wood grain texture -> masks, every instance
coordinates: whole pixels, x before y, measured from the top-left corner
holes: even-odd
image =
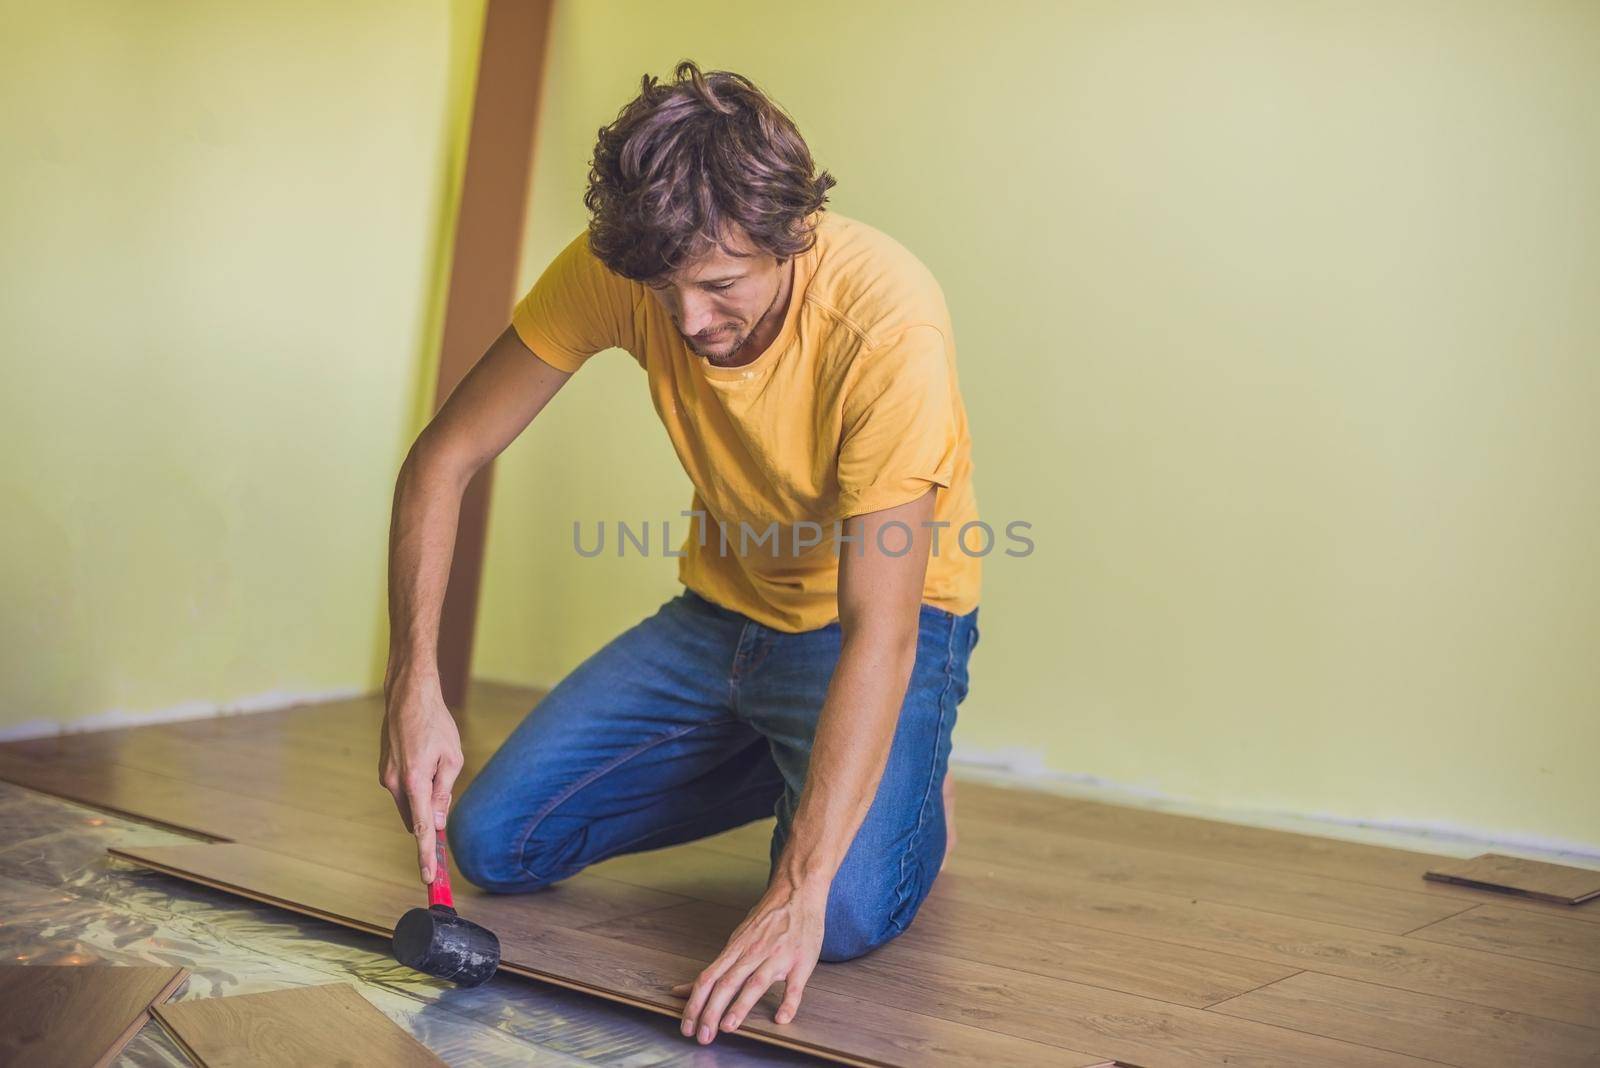
[[[1600,1030],[1524,1014],[1486,1008],[1446,998],[1415,994],[1312,972],[1305,972],[1213,1006],[1214,1012],[1295,1029],[1314,1028],[1318,1033],[1340,1037],[1352,1042],[1380,1046],[1466,1068],[1504,1068],[1515,1065],[1567,1068],[1600,1064]]]
[[[1493,853],[1487,853],[1468,860],[1437,864],[1423,874],[1426,879],[1463,885],[1493,892],[1525,896],[1571,906],[1600,897],[1600,871],[1585,869]]]
[[[1019,928],[1031,930],[1041,919],[1096,928],[1211,953],[1226,954],[1298,970],[1308,968],[1353,979],[1583,1024],[1600,1018],[1600,985],[1594,974],[1525,959],[1287,915],[1284,911],[1216,904],[1201,899],[1084,881],[1071,866],[1051,874],[963,857],[959,849],[920,912],[917,923],[936,919],[948,911],[977,906],[1012,913]],[[749,832],[744,828],[705,841],[708,848],[725,847]]]
[[[1423,1060],[1272,1026],[1237,1027],[1216,1014],[1089,985],[1050,978],[1024,970],[982,964],[919,948],[908,933],[842,968],[818,968],[807,985],[807,997],[820,988],[912,1013],[926,1013],[978,1023],[1003,1020],[1008,1033],[1043,1042],[1058,1042],[1080,1048],[1114,1047],[1119,1058],[1180,1068],[1212,1068],[1220,1064],[1263,1067],[1293,1064],[1300,1068],[1362,1068],[1366,1066],[1424,1066]],[[586,930],[623,942],[701,956],[715,955],[744,912],[702,902],[597,923]]]
[[[175,967],[90,964],[73,966],[0,966],[0,1064],[46,1068],[102,1068],[111,1064],[148,1019],[152,1005],[170,998],[188,978],[188,970]]]
[[[92,748],[67,764],[87,771],[88,753],[93,753],[92,766],[112,768],[131,782],[143,782],[148,775],[181,782],[206,790],[268,802],[277,807],[315,814],[336,814],[342,819],[386,830],[401,826],[392,801],[385,792],[372,790],[376,783],[377,751],[371,748],[372,768],[357,775],[357,752],[306,740],[300,752],[278,743],[263,752],[249,735],[198,740],[161,731],[138,732],[114,745],[96,737]],[[364,745],[360,756],[369,755]]]
[[[868,1065],[968,1064],[976,1062],[1021,1068],[1045,1064],[1071,1066],[1102,1065],[1110,1059],[923,1014],[898,1012],[871,1001],[809,989],[802,1009],[790,1023],[781,1026],[771,1019],[783,991],[770,991],[740,1032],[839,1062]],[[502,943],[503,969],[675,1017],[680,1015],[684,999],[670,994],[671,985],[694,977],[710,960],[664,952],[550,924],[538,906],[562,884],[529,895],[487,897],[476,906],[461,905],[461,914],[495,931]],[[391,935],[395,920],[417,902],[405,888],[234,844],[114,849],[114,855],[207,885],[376,934]]]
[[[305,904],[338,923],[353,918],[362,929],[386,935],[392,934],[394,922],[408,910],[426,905],[425,889],[418,883],[377,878],[351,870],[349,864],[335,867],[239,843],[217,843],[206,846],[174,846],[108,850],[111,854],[186,878],[198,856],[208,857],[204,875],[226,883],[228,872],[238,872],[244,881],[236,885],[241,892],[299,912]],[[531,912],[543,923],[574,929],[620,915],[683,903],[685,898],[582,873],[530,895],[490,895],[457,880],[456,907],[462,915],[495,931],[497,923]]]
[[[443,1068],[444,1062],[359,994],[351,984],[337,983],[243,995],[196,999],[155,1007],[155,1015],[197,1064],[205,1068],[345,1068],[367,1064],[398,1068]]]
[[[963,789],[957,813],[971,825],[997,822],[1029,825],[1097,840],[1274,870],[1322,876],[1330,879],[1434,895],[1464,902],[1462,908],[1485,901],[1482,891],[1455,884],[1424,879],[1424,873],[1453,859],[1408,850],[1074,798],[1021,789],[974,784]],[[1505,900],[1507,907],[1559,912],[1600,924],[1600,900],[1578,909],[1529,897]]]
[[[1482,1063],[1484,1049],[1565,1056],[1600,1016],[1600,971],[1590,966],[1600,902],[1566,906],[1422,879],[1439,857],[964,781],[956,793],[961,843],[908,931],[859,960],[818,965],[797,1020],[780,1028],[758,1010],[739,1033],[845,1063],[878,1065],[970,1062],[1228,1065]],[[375,779],[382,701],[373,697],[250,715],[0,746],[0,777],[235,843],[179,854],[147,849],[143,861],[190,879],[379,935],[423,897],[411,841]],[[697,974],[766,885],[770,818],[680,847],[611,858],[534,895],[483,895],[461,883],[463,913],[518,944],[508,971],[676,1017],[682,1003],[667,988]],[[477,683],[459,720],[469,776],[539,700],[536,690]],[[1419,1040],[1457,1017],[1495,1040],[1458,1046]],[[1552,1041],[1526,1041],[1543,1023]]]
[[[1021,923],[1017,914],[968,902],[945,908],[943,883],[937,881],[928,901],[910,928],[895,941],[954,959],[991,964],[1200,1008],[1293,974],[1297,968],[1179,946],[1034,916]],[[690,846],[605,860],[587,870],[611,878],[671,889],[689,899],[747,910],[764,888],[768,863],[752,858]]]
[[[1600,975],[1551,964],[1261,911],[1129,890],[1118,891],[1062,876],[1049,883],[1024,881],[1000,870],[988,876],[954,869],[940,876],[941,900],[923,906],[936,912],[945,905],[972,902],[1017,913],[1019,925],[1037,916],[1298,968],[1506,1009],[1587,1025],[1600,1016]]]
[[[1422,940],[1467,947],[1515,957],[1548,962],[1591,971],[1600,971],[1600,925],[1578,922],[1558,916],[1538,915],[1518,910],[1482,905],[1411,932],[1410,937]]]
[[[962,839],[963,847],[950,861],[950,870],[1013,872],[1023,880],[1049,879],[1064,871],[1079,879],[1114,888],[1123,887],[1337,923],[1379,932],[1399,934],[1456,913],[1465,907],[1457,898],[1369,886],[1354,882],[1185,855],[1120,843],[1108,843],[1036,826],[979,822],[958,814],[958,825],[973,831]],[[763,821],[707,838],[697,845],[749,857],[771,831],[771,822]]]

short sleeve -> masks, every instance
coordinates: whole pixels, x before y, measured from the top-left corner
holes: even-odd
[[[633,350],[633,310],[636,293],[628,280],[610,271],[592,253],[584,230],[555,257],[529,291],[515,305],[510,322],[522,341],[540,358],[559,370],[574,372],[593,354],[615,346]]]
[[[956,411],[949,359],[943,333],[931,324],[912,325],[857,358],[860,369],[845,398],[837,469],[839,518],[885,509],[919,499],[931,486],[950,487],[957,449]]]

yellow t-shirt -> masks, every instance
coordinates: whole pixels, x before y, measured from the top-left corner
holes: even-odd
[[[643,285],[613,273],[594,256],[583,231],[556,257],[514,309],[511,325],[535,355],[560,370],[575,371],[593,354],[616,346],[629,352],[647,373],[651,397],[693,487],[692,518],[673,518],[687,530],[679,563],[679,580],[709,600],[786,633],[817,629],[837,619],[838,554],[861,550],[837,538],[843,518],[907,503],[937,484],[934,538],[922,601],[962,615],[977,606],[986,533],[961,528],[977,521],[967,420],[957,381],[952,329],[942,290],[926,266],[894,239],[860,222],[827,210],[817,215],[816,247],[796,259],[790,302],[779,335],[755,361],[740,367],[717,368],[689,350],[667,312]],[[886,552],[904,551],[908,532],[889,528],[882,540]]]

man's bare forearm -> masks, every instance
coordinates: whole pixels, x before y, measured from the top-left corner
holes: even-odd
[[[388,574],[390,638],[386,684],[401,672],[436,675],[438,634],[466,478],[428,451],[425,434],[411,450],[397,478],[390,529]]]
[[[806,779],[787,842],[778,864],[778,878],[797,888],[826,893],[874,799],[890,753],[916,655],[915,617],[908,628],[882,624],[846,636],[819,719]]]

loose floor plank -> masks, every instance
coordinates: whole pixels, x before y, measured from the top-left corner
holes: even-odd
[[[1453,883],[1499,893],[1519,895],[1571,906],[1600,897],[1600,871],[1585,869],[1493,853],[1487,853],[1471,859],[1438,864],[1424,874],[1426,879]]]
[[[895,940],[955,959],[998,965],[1193,1007],[1202,1007],[1293,974],[1298,968],[1198,950],[1033,916],[1020,923],[1017,915],[968,902],[952,908],[941,907],[942,882],[936,882],[929,898],[935,904],[922,910],[909,929]],[[596,875],[675,891],[689,898],[747,911],[765,889],[768,861],[689,846],[613,858],[587,869]]]
[[[1274,1026],[1237,1027],[1208,1012],[1011,969],[952,958],[916,948],[908,933],[839,969],[819,968],[811,977],[806,992],[821,988],[905,1010],[993,1024],[1002,1020],[1009,1033],[1040,1041],[1060,1041],[1083,1049],[1107,1044],[1132,1061],[1181,1068],[1210,1068],[1222,1064],[1244,1068],[1274,1068],[1291,1063],[1299,1068],[1421,1067],[1432,1062]],[[600,923],[587,929],[620,941],[695,956],[715,955],[744,913],[709,903],[698,902]]]
[[[1600,972],[1600,925],[1572,921],[1563,917],[1544,915],[1490,905],[1482,905],[1411,932],[1408,937],[1487,951]]]
[[[1213,1006],[1214,1012],[1337,1037],[1468,1068],[1504,1068],[1515,1065],[1567,1068],[1600,1064],[1600,1030],[1525,1014],[1496,1010],[1441,997],[1427,996],[1311,972],[1302,973]]]
[[[0,1064],[47,1068],[103,1068],[111,1064],[148,1019],[152,1006],[174,995],[190,973],[179,967],[91,965],[11,965],[0,967]]]
[[[1032,1068],[1037,1065],[1094,1066],[1110,1064],[1110,1059],[927,1015],[891,1010],[872,1002],[809,988],[800,1013],[788,1024],[780,1025],[771,1019],[782,991],[772,991],[741,1027],[739,1033],[845,1063],[877,1066],[975,1063]],[[696,976],[710,961],[640,947],[548,923],[540,905],[559,885],[528,895],[489,897],[461,907],[462,914],[494,930],[503,945],[503,969],[668,1015],[680,1016],[684,998],[672,996],[670,986]],[[113,855],[183,878],[374,934],[391,935],[395,920],[416,903],[406,889],[233,843],[190,846],[113,849]]]
[[[89,765],[84,772],[65,770],[52,763],[25,761],[0,753],[0,777],[59,796],[223,841],[249,841],[255,848],[299,858],[391,883],[422,902],[426,892],[418,878],[415,850],[411,839],[395,826],[382,832],[367,826],[258,799],[232,795],[152,773],[117,766]],[[682,896],[604,878],[586,871],[550,889],[558,892],[544,902],[551,918],[575,927],[623,912],[683,902]],[[480,896],[455,870],[455,885],[468,897]]]
[[[444,1068],[444,1062],[344,982],[242,995],[196,999],[157,1007],[154,1014],[201,1068],[343,1068],[362,1063],[400,1068]]]
[[[214,866],[249,871],[269,870],[275,863],[284,871],[294,871],[305,881],[297,890],[291,885],[277,903],[293,908],[295,892],[309,897],[348,901],[348,909],[357,909],[358,901],[344,896],[352,885],[380,892],[391,913],[373,929],[379,933],[392,933],[393,923],[409,908],[426,906],[426,890],[420,883],[377,878],[346,865],[334,866],[238,843],[214,843],[201,847],[175,846],[140,851],[136,858],[131,851],[111,850],[114,855],[126,855],[142,861],[170,855],[161,850],[178,851],[204,847]],[[684,903],[685,897],[617,882],[585,872],[539,891],[536,900],[540,923],[575,929],[619,915]],[[532,898],[525,895],[509,896],[483,893],[460,879],[458,871],[453,881],[457,886],[456,903],[460,913],[493,929],[495,922]],[[161,868],[182,875],[178,864]],[[173,852],[177,856],[201,855]]]

